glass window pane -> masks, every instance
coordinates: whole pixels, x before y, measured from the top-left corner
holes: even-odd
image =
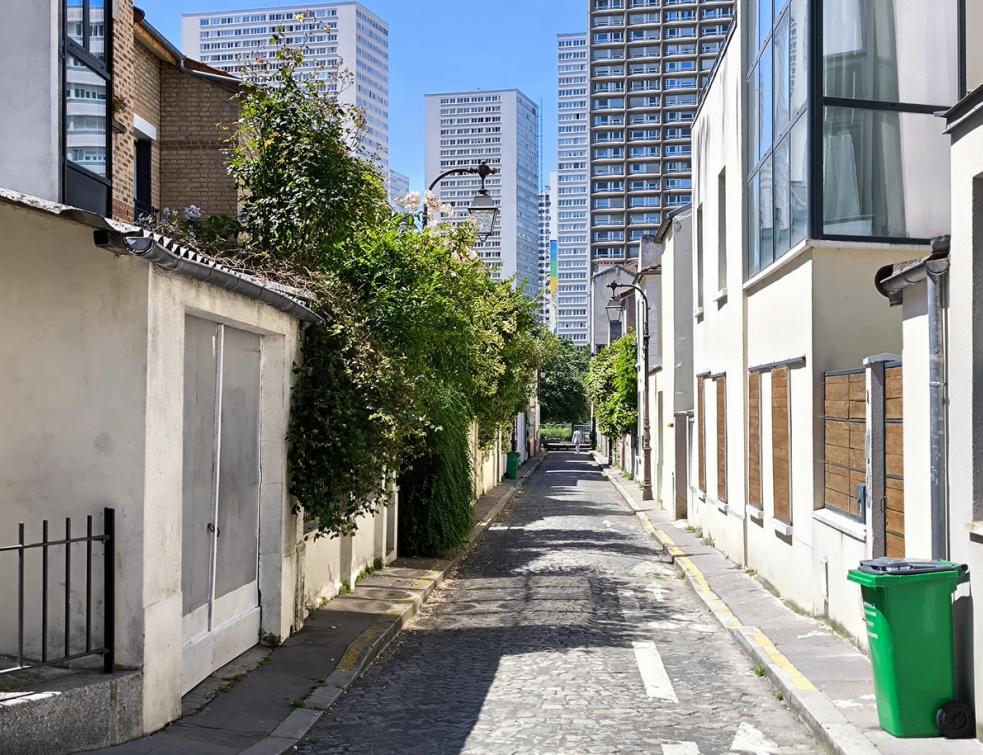
[[[773,239],[774,235],[772,178],[772,159],[770,158],[762,164],[758,177],[760,183],[759,204],[759,238],[761,266],[765,267],[774,261]]]
[[[76,57],[69,55],[66,59],[66,81],[65,104],[66,130],[65,149],[68,160],[100,176],[106,177],[108,107],[106,80]]]
[[[806,104],[808,85],[808,68],[807,55],[808,45],[807,0],[792,0],[789,24],[789,67],[790,111],[793,116]]]
[[[748,109],[749,113],[748,132],[749,158],[748,162],[752,166],[758,163],[758,157],[761,153],[760,144],[760,129],[759,125],[761,108],[760,101],[761,95],[759,77],[759,68],[755,67],[751,74],[748,84],[750,106]]]
[[[105,0],[89,0],[89,37],[87,49],[95,56],[102,60],[105,60],[106,24],[105,5]]]
[[[831,107],[824,110],[823,141],[823,208],[825,233],[898,238],[928,238],[948,229],[949,184],[948,139],[942,132],[943,125],[932,115]]]
[[[958,76],[958,39],[957,0],[825,0],[823,4],[823,58],[826,96],[897,102],[944,105],[953,104],[957,98]]]
[[[807,147],[807,117],[800,117],[793,127],[790,133],[790,171],[789,178],[790,190],[791,230],[790,245],[794,245],[807,237],[808,230],[808,211],[809,205],[808,172],[809,153]]]
[[[776,259],[789,250],[791,225],[789,198],[789,141],[787,137],[776,146],[773,157],[774,183],[773,197],[775,233],[775,254]]]
[[[770,148],[772,143],[772,46],[770,42],[762,54],[758,69],[758,128],[759,134],[757,159],[761,159]]]
[[[756,50],[760,49],[771,30],[772,24],[772,0],[757,0],[757,20],[756,24],[757,34]]]
[[[83,0],[67,0],[65,5],[66,11],[65,19],[66,27],[66,33],[68,37],[80,45],[84,45],[83,20]]]
[[[776,135],[781,133],[787,124],[789,117],[789,108],[788,99],[789,91],[788,76],[789,72],[788,63],[788,44],[789,22],[787,15],[779,24],[776,29],[773,44],[774,54],[774,131]]]
[[[749,239],[748,252],[749,256],[748,275],[753,276],[761,269],[760,246],[760,221],[758,208],[760,204],[760,186],[758,174],[752,177],[749,195],[749,205],[748,209],[749,223]]]

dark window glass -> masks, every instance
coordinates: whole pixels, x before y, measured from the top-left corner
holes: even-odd
[[[772,86],[773,77],[772,72],[772,47],[770,42],[762,54],[758,69],[758,81],[757,85],[758,93],[758,129],[759,135],[756,161],[761,159],[770,148],[772,143],[772,97],[773,93]]]
[[[774,68],[774,131],[776,135],[782,133],[788,123],[789,117],[789,71],[788,48],[789,20],[786,15],[776,28],[773,42]]]
[[[934,115],[848,108],[826,107],[823,120],[823,201],[825,233],[865,236],[927,238],[948,229],[949,180],[948,163],[948,139]]]
[[[823,0],[823,63],[826,95],[831,97],[939,105],[950,105],[956,101],[958,84],[958,0]]]
[[[772,24],[772,0],[757,0],[757,17],[756,24],[757,36],[755,50],[760,49],[771,30]]]
[[[749,221],[749,267],[748,273],[751,277],[761,269],[760,234],[760,217],[759,213],[760,201],[760,185],[759,178],[756,173],[752,179],[750,185],[748,213]]]
[[[104,178],[107,174],[107,126],[108,118],[107,81],[103,76],[74,56],[70,55],[66,57],[65,81],[66,157],[70,162]]]
[[[789,250],[791,223],[789,197],[789,140],[786,136],[776,147],[773,156],[774,188],[773,192],[774,220],[774,244],[775,248],[774,255],[776,259]]]
[[[808,230],[808,209],[809,205],[808,174],[809,155],[807,133],[807,117],[801,117],[792,128],[790,134],[790,170],[789,177],[791,220],[791,232],[790,245],[794,245],[807,237]]]
[[[757,175],[757,180],[759,184],[759,240],[761,267],[765,267],[774,261],[774,251],[773,246],[774,234],[772,176],[772,162],[770,157],[761,167]]]
[[[789,18],[788,41],[789,63],[789,88],[790,110],[793,117],[806,104],[808,85],[808,26],[807,19],[808,7],[807,0],[792,0]]]

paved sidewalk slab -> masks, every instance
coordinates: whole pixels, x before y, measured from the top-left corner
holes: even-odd
[[[542,461],[539,457],[523,466],[519,481],[505,481],[474,504],[474,522],[469,542],[454,558],[399,558],[389,566],[359,581],[351,594],[337,596],[309,616],[303,628],[274,650],[256,646],[231,662],[185,696],[185,717],[155,734],[98,752],[120,755],[158,755],[178,753],[185,755],[230,755],[241,752],[250,755],[277,755],[290,749],[307,733],[323,713],[395,638],[405,624],[416,615],[433,590],[466,553]]]
[[[595,457],[624,499],[684,572],[696,592],[756,664],[762,665],[790,704],[831,751],[848,755],[863,753],[884,753],[888,755],[921,755],[928,752],[944,755],[981,755],[983,746],[978,740],[898,739],[882,730],[878,724],[871,666],[867,656],[821,621],[795,613],[744,570],[686,530],[686,521],[676,522],[654,502],[642,502],[640,487],[607,465],[605,458]]]

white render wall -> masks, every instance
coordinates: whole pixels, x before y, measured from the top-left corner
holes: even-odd
[[[58,53],[61,43],[60,0],[31,0],[4,3],[4,22],[0,27],[0,47],[4,52],[5,75],[0,78],[0,98],[6,103],[17,103],[15,107],[7,107],[0,122],[0,185],[52,201],[60,201],[61,186],[60,103],[62,89]]]
[[[258,629],[284,638],[301,627],[308,608],[379,558],[387,559],[386,511],[365,518],[353,539],[306,541],[301,559],[302,525],[287,489],[287,426],[294,365],[299,358],[299,321],[267,305],[154,267],[141,259],[96,248],[88,225],[1,203],[0,310],[7,326],[0,337],[0,412],[11,429],[0,441],[0,476],[6,489],[0,501],[0,544],[17,543],[17,522],[28,524],[28,541],[40,540],[40,520],[50,519],[52,539],[64,532],[64,517],[73,516],[73,535],[84,533],[85,515],[94,514],[94,532],[102,533],[101,511],[107,506],[116,509],[116,660],[119,665],[143,670],[143,731],[154,731],[180,715],[181,696],[187,687],[189,658],[195,674],[207,674],[245,648],[222,641],[202,655],[190,655],[183,644],[182,565],[185,316],[189,314],[261,335],[260,461],[258,583],[259,613],[237,635],[247,646],[258,641]],[[50,653],[61,654],[60,575],[64,575],[60,552],[51,550]],[[73,652],[78,652],[84,614],[79,589],[84,583],[84,548],[73,551]],[[16,652],[16,612],[0,619],[0,653]],[[101,567],[96,563],[93,643],[102,641]],[[29,596],[27,634],[30,650],[39,645],[40,607]],[[16,604],[16,581],[1,580],[0,599]],[[2,574],[16,573],[16,566],[0,557]],[[37,565],[29,559],[27,578],[37,575]],[[343,551],[348,548],[347,574],[342,575]]]
[[[983,673],[983,622],[972,618],[973,594],[979,595],[983,585],[983,537],[979,534],[983,525],[983,479],[980,460],[983,447],[983,386],[979,380],[983,340],[980,330],[980,287],[983,276],[979,263],[983,249],[983,116],[979,112],[953,134],[951,156],[952,211],[948,317],[949,336],[947,375],[949,405],[948,418],[949,534],[951,560],[969,564],[971,583],[958,589],[955,614],[962,620],[956,643],[962,648],[975,648],[973,679],[976,695],[967,694],[967,699],[975,698],[977,721],[983,720]],[[906,445],[905,471],[907,476],[910,462]]]

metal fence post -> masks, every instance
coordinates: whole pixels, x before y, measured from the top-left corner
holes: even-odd
[[[104,563],[103,567],[104,587],[104,645],[105,651],[103,671],[111,674],[114,668],[115,638],[115,510],[108,507],[104,509],[104,537],[103,541]]]

